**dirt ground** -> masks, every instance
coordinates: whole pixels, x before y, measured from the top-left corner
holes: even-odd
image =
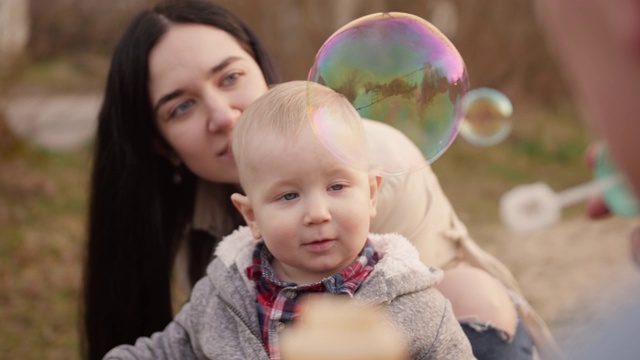
[[[569,340],[587,323],[606,313],[606,309],[612,307],[623,295],[622,288],[640,285],[640,271],[632,266],[629,258],[627,239],[632,227],[640,224],[639,220],[615,218],[596,222],[578,217],[564,221],[550,229],[531,235],[516,235],[499,224],[469,227],[472,236],[483,247],[503,261],[512,271],[521,285],[526,298],[549,324],[560,343]],[[100,99],[100,95],[82,95],[11,99],[0,104],[10,120],[9,125],[19,134],[30,138],[42,146],[48,145],[57,150],[68,150],[89,140],[95,128],[95,116]]]
[[[502,260],[517,278],[527,299],[549,324],[554,334],[561,343],[570,341],[582,331],[588,323],[607,316],[607,312],[623,300],[625,288],[640,286],[640,270],[632,265],[629,254],[628,243],[628,236],[632,228],[640,224],[637,219],[612,218],[595,222],[584,218],[567,219],[552,228],[530,235],[517,235],[499,225],[495,225],[470,229],[471,233],[484,248]]]

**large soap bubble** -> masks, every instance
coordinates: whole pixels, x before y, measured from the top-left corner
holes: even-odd
[[[456,48],[438,29],[424,19],[410,14],[393,12],[373,14],[352,21],[335,32],[321,47],[309,72],[308,80],[325,85],[345,95],[363,117],[388,124],[403,132],[418,146],[425,158],[399,168],[386,164],[376,164],[373,158],[373,166],[382,167],[382,171],[389,173],[401,173],[414,170],[436,160],[451,144],[458,133],[462,114],[460,103],[468,88],[468,80],[464,62]],[[313,97],[313,90],[308,94]]]
[[[489,88],[479,88],[470,91],[465,95],[462,101],[462,110],[464,115],[460,130],[460,135],[473,145],[486,147],[495,145],[501,142],[511,133],[512,123],[510,116],[512,115],[513,109],[511,102],[508,97],[501,92],[497,90]]]

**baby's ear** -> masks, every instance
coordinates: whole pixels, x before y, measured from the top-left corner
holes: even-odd
[[[243,216],[247,224],[250,228],[255,239],[261,239],[261,234],[255,219],[255,214],[252,206],[247,196],[237,193],[231,194],[231,200],[234,205]]]
[[[370,205],[371,203],[370,215],[372,218],[376,216],[377,212],[376,208],[379,192],[382,185],[383,179],[380,175],[371,174],[369,178],[370,196]]]

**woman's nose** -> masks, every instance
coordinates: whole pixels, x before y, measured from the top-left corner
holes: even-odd
[[[323,223],[331,220],[331,213],[329,209],[329,205],[326,199],[321,196],[315,196],[307,199],[306,210],[303,221],[305,226]]]
[[[221,131],[226,132],[232,130],[241,113],[240,109],[236,108],[231,100],[223,94],[219,94],[211,93],[206,99],[207,123],[207,130],[211,132],[217,132]]]

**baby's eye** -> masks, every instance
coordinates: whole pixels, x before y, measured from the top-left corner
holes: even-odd
[[[329,189],[334,191],[338,191],[343,189],[344,187],[344,185],[342,184],[335,184],[331,186],[330,187]]]
[[[183,114],[189,110],[193,105],[193,101],[192,100],[188,100],[183,102],[179,104],[171,111],[170,116],[172,118],[177,117]]]
[[[287,201],[290,201],[296,199],[298,196],[298,194],[294,193],[287,193],[282,196],[282,200],[283,199]]]

